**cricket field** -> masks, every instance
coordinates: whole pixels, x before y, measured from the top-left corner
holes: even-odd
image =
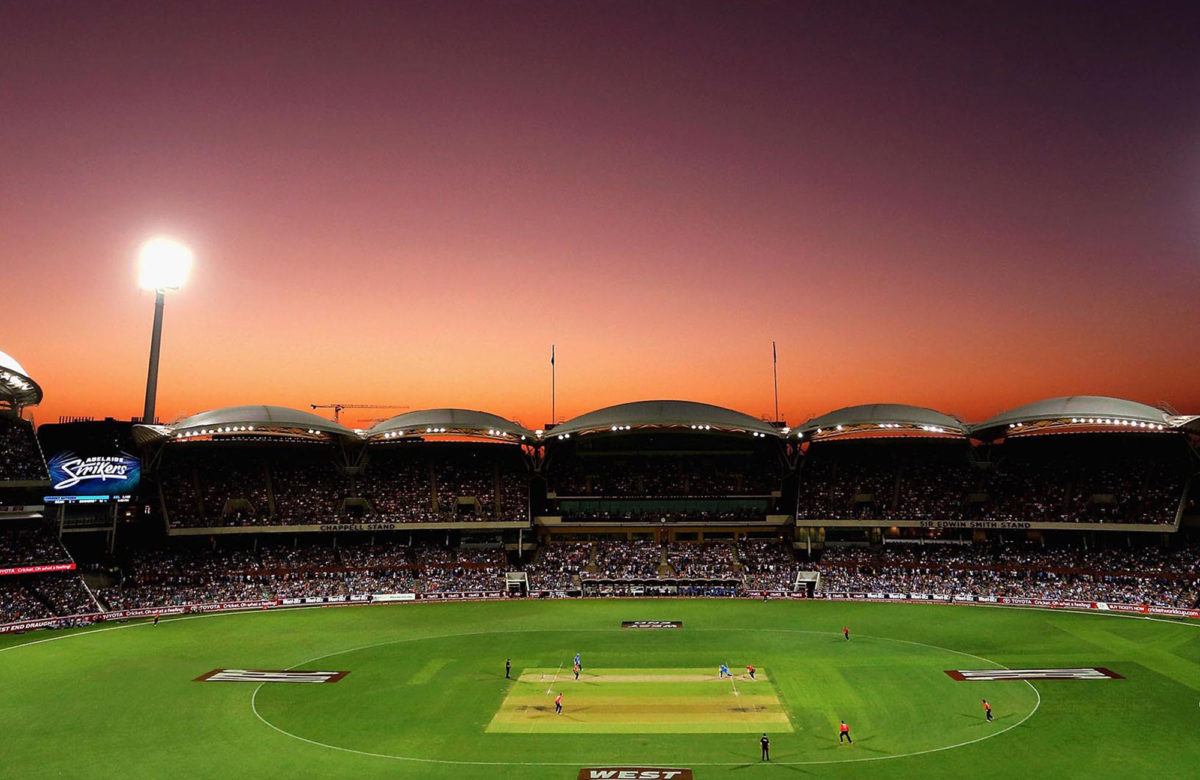
[[[688,767],[697,778],[814,777],[844,776],[865,778],[1196,777],[1200,752],[1200,623],[1093,614],[939,605],[665,599],[382,605],[201,615],[0,638],[0,777],[248,777],[575,778],[582,767]],[[623,621],[680,621],[677,628],[622,628]],[[772,739],[772,764],[760,763],[758,741],[764,732]],[[840,720],[850,723],[854,745],[838,744]],[[991,701],[995,720],[985,721],[981,700]],[[727,662],[735,677],[718,679],[719,664]],[[570,668],[577,652],[583,664],[578,681]]]

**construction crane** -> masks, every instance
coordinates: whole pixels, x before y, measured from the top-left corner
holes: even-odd
[[[406,405],[353,404],[343,403],[329,403],[325,404],[311,403],[310,408],[314,410],[321,409],[333,409],[333,418],[334,422],[340,423],[340,413],[346,409],[385,409],[400,410],[409,409],[410,407]]]

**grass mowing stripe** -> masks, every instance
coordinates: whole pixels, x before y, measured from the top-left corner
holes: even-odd
[[[451,663],[451,659],[445,658],[436,658],[428,661],[413,674],[409,679],[409,684],[423,684],[433,681],[440,671]]]

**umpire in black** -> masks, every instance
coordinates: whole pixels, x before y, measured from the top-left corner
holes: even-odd
[[[762,754],[761,759],[763,761],[770,761],[769,756],[770,740],[765,732],[760,739],[761,750]]]

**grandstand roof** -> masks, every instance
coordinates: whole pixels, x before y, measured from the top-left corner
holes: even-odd
[[[369,440],[375,441],[393,439],[408,436],[428,436],[432,435],[480,437],[511,441],[535,438],[533,432],[514,422],[487,412],[453,408],[441,408],[415,411],[398,415],[378,423],[363,434]]]
[[[842,408],[812,419],[800,426],[799,431],[803,436],[813,439],[892,436],[897,437],[917,436],[924,437],[965,437],[969,427],[961,420],[929,408],[898,404],[869,404]]]
[[[0,350],[0,404],[17,408],[25,406],[38,404],[43,398],[42,388],[32,379],[24,368],[16,359]]]
[[[230,407],[202,412],[165,426],[136,426],[135,434],[141,431],[140,439],[166,438],[177,439],[207,439],[238,436],[253,437],[281,436],[319,440],[335,438],[354,438],[357,434],[344,426],[309,412],[278,406],[251,405]]]
[[[625,431],[635,429],[675,429],[727,433],[743,433],[761,436],[781,437],[781,431],[769,423],[734,410],[697,402],[672,400],[652,400],[621,404],[586,413],[562,423],[546,434],[548,440],[596,433]]]
[[[1099,430],[1110,431],[1157,431],[1175,428],[1175,420],[1165,411],[1139,402],[1103,396],[1070,396],[1043,400],[1006,411],[972,427],[973,433],[1003,434],[1008,436],[1055,432],[1075,432]]]

